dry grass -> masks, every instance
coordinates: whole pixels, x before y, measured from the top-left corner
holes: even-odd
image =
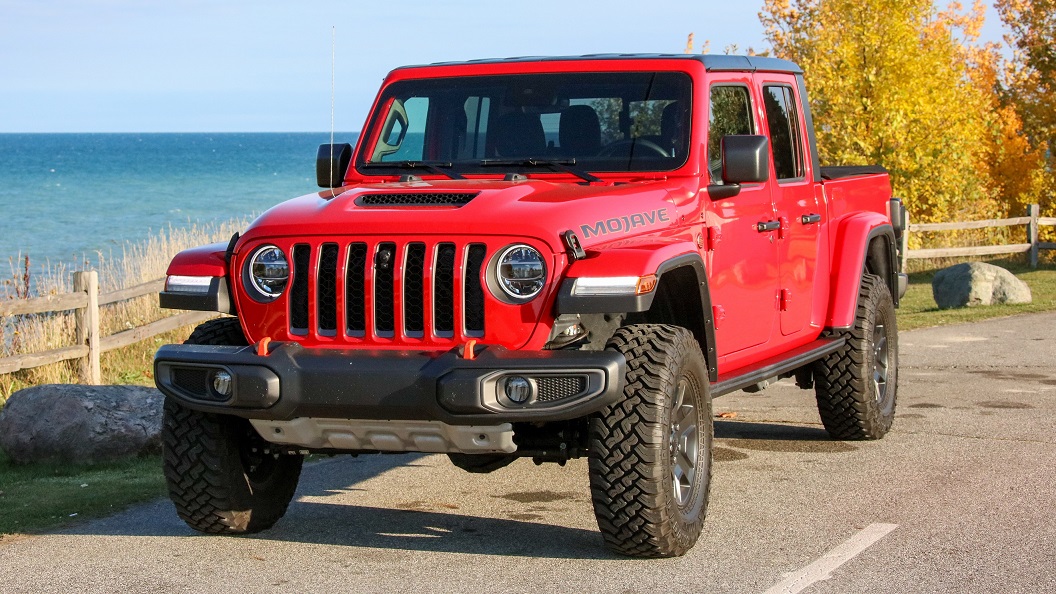
[[[236,219],[227,222],[168,229],[140,243],[126,245],[119,256],[99,255],[95,268],[99,273],[101,294],[162,278],[172,257],[183,249],[218,241],[225,241],[248,224],[248,220]],[[74,344],[75,322],[71,312],[49,314],[14,316],[0,320],[0,357],[41,352]],[[102,354],[103,384],[123,384],[132,383],[152,385],[150,374],[152,356],[158,345],[183,340],[191,329],[182,329],[128,347]],[[72,271],[65,265],[45,267],[35,270],[23,260],[11,265],[11,276],[0,289],[0,299],[16,299],[72,292]],[[156,295],[142,297],[101,307],[101,331],[104,336],[137,327],[170,315],[171,311],[159,309]],[[46,383],[77,383],[80,379],[77,361],[67,361],[0,376],[0,407],[13,392],[25,387]]]

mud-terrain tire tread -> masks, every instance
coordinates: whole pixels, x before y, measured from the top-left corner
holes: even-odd
[[[592,500],[598,525],[607,546],[614,552],[633,557],[656,558],[680,556],[690,549],[699,537],[706,512],[711,471],[711,447],[713,432],[709,387],[705,361],[699,345],[689,331],[678,326],[642,324],[622,327],[609,341],[606,348],[623,353],[627,361],[626,383],[621,399],[594,416],[590,422],[590,455],[589,463]],[[696,376],[697,385],[698,434],[703,436],[697,460],[707,462],[707,472],[700,475],[688,519],[681,514],[674,499],[670,470],[664,465],[668,443],[670,412],[666,411],[684,368]]]
[[[516,456],[500,454],[473,454],[449,453],[448,456],[451,462],[457,467],[467,472],[478,474],[484,474],[493,472],[507,466],[516,460]]]
[[[240,449],[249,446],[267,447],[267,443],[257,436],[248,421],[237,417],[200,412],[187,408],[170,398],[165,398],[162,436],[164,473],[170,497],[180,518],[197,531],[214,534],[249,534],[269,528],[283,516],[295,492],[303,461],[302,455],[277,454],[267,478],[251,481],[245,473]],[[185,344],[242,346],[247,343],[235,318],[221,318],[207,321],[194,330]]]
[[[897,403],[898,357],[897,339],[898,335],[893,301],[888,287],[878,275],[864,274],[861,282],[854,325],[851,329],[833,334],[847,338],[845,346],[815,363],[814,368],[815,390],[819,413],[823,424],[830,436],[839,440],[874,440],[882,438],[891,428]],[[888,333],[889,376],[887,382],[891,408],[885,412],[877,402],[872,386],[873,356],[873,325],[881,318]]]
[[[194,345],[211,345],[244,346],[248,344],[237,318],[229,317],[223,317],[205,321],[195,328],[184,343]]]

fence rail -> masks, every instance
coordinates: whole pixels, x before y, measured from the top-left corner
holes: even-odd
[[[0,358],[0,375],[68,360],[80,360],[82,380],[91,385],[101,384],[100,353],[124,347],[181,327],[199,323],[219,315],[213,312],[188,312],[172,316],[108,336],[102,336],[100,330],[100,307],[157,293],[163,288],[164,279],[149,282],[105,294],[99,294],[98,275],[96,271],[74,272],[74,292],[22,300],[0,301],[0,317],[53,313],[74,310],[76,325],[75,345],[45,351]]]
[[[1033,204],[1028,207],[1027,216],[1008,218],[961,222],[931,223],[911,223],[906,214],[902,222],[902,228],[906,230],[903,234],[901,242],[902,269],[905,270],[908,259],[926,259],[946,257],[993,255],[1027,253],[1031,268],[1037,268],[1039,251],[1056,249],[1056,243],[1039,241],[1039,231],[1041,226],[1056,226],[1056,217],[1039,217],[1039,205]],[[965,247],[918,249],[909,251],[908,244],[910,232],[917,232],[964,230],[1015,226],[1027,226],[1027,243]]]

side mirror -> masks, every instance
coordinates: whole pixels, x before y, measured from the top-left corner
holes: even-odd
[[[352,155],[352,146],[346,142],[341,144],[324,144],[320,145],[317,155],[316,169],[317,181],[318,186],[324,188],[334,188],[342,186]]]
[[[767,137],[762,135],[729,135],[722,138],[721,144],[723,185],[712,185],[708,187],[709,196],[713,199],[723,199],[735,196],[740,192],[742,183],[760,183],[768,181],[770,164]]]

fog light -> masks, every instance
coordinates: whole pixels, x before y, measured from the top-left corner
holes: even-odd
[[[217,394],[228,398],[231,394],[232,377],[229,372],[220,370],[216,372],[213,377],[213,388]]]
[[[521,404],[529,400],[532,394],[533,390],[532,384],[528,379],[518,376],[506,378],[504,385],[504,392],[508,399],[514,403]]]

